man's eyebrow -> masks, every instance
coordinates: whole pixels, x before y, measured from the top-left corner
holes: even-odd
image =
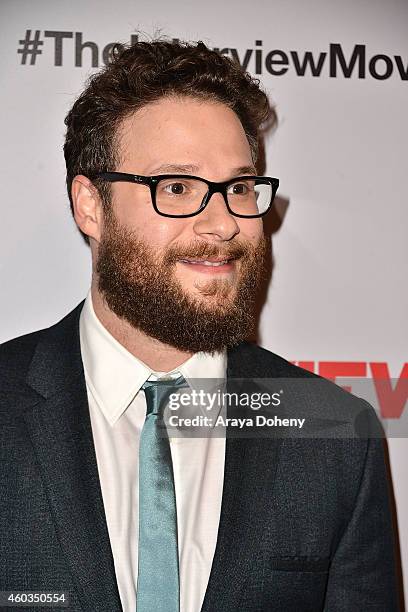
[[[234,169],[231,171],[232,175],[238,176],[241,175],[254,175],[258,174],[254,166],[248,165],[250,166],[245,166]]]
[[[157,174],[170,173],[193,174],[198,172],[199,170],[198,166],[186,164],[164,164],[160,166],[153,169],[150,174],[154,175]]]
[[[153,175],[169,173],[192,174],[197,174],[199,171],[199,167],[194,165],[186,164],[164,164],[160,166],[153,169],[149,174]],[[229,172],[230,176],[233,177],[243,175],[257,175],[256,169],[252,165],[234,168]]]

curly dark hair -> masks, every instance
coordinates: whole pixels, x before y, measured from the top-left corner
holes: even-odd
[[[100,71],[90,77],[85,89],[75,102],[65,119],[67,128],[64,149],[67,173],[66,181],[72,214],[73,208],[71,189],[73,178],[80,173],[92,179],[97,188],[104,206],[109,206],[111,193],[109,184],[94,178],[97,173],[115,170],[120,161],[117,134],[122,121],[140,108],[165,96],[186,96],[223,103],[233,110],[240,119],[250,145],[254,162],[257,158],[259,130],[262,125],[274,126],[276,115],[265,94],[259,87],[259,80],[252,77],[230,58],[208,48],[203,42],[191,43],[159,39],[147,42],[143,41],[127,46],[118,43],[113,47],[109,63]],[[85,240],[89,245],[89,238],[81,232]]]

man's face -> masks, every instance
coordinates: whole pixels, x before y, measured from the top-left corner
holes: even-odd
[[[99,289],[113,312],[150,336],[184,351],[215,351],[237,344],[247,336],[253,325],[253,300],[264,270],[264,259],[269,245],[263,234],[262,220],[237,218],[229,214],[221,194],[214,194],[203,212],[191,218],[168,218],[158,215],[152,207],[149,187],[130,183],[113,183],[111,212],[105,213],[103,230],[98,250],[96,267]],[[122,158],[117,171],[150,176],[167,173],[196,175],[213,181],[224,181],[243,174],[255,174],[248,142],[238,117],[225,105],[183,97],[172,97],[147,105],[124,121],[120,133]]]

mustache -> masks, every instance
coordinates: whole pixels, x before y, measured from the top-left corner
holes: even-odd
[[[221,248],[214,244],[206,243],[199,243],[194,242],[182,246],[174,245],[168,249],[164,259],[164,264],[174,264],[181,259],[197,259],[218,258],[223,260],[245,258],[249,257],[255,247],[251,244],[246,244],[239,242],[223,245]]]

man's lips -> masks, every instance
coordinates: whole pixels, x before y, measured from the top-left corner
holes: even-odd
[[[232,260],[230,259],[232,258],[211,258],[199,259],[190,258],[180,259],[181,262],[186,263],[194,264],[213,265],[219,265],[227,263]]]
[[[191,259],[187,258],[178,260],[180,264],[181,263],[187,266],[191,266],[193,268],[197,271],[202,272],[229,272],[233,270],[234,266],[235,260],[231,258],[210,258],[204,259]]]

